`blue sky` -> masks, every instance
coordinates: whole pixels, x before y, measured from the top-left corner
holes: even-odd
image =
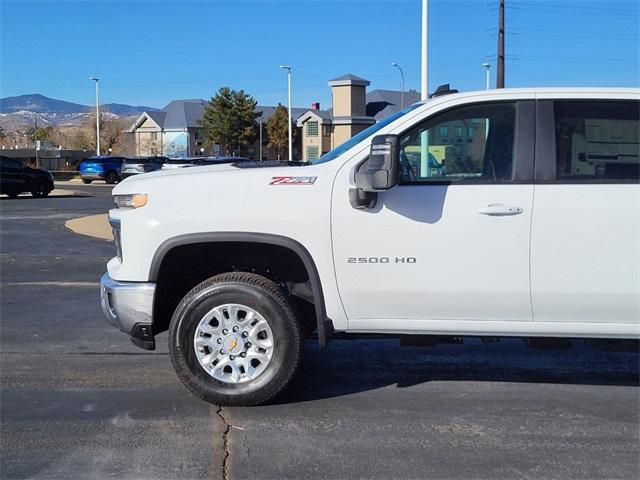
[[[406,88],[420,89],[420,0],[368,1],[242,1],[60,1],[0,0],[1,34],[1,97],[32,93],[88,104],[93,102],[93,84],[86,78],[92,74],[101,77],[101,101],[161,107],[175,98],[209,98],[221,85],[248,91],[262,104],[286,103],[286,74],[277,65],[293,65],[293,105],[305,107],[318,100],[323,108],[330,105],[329,79],[349,72],[371,80],[370,89],[400,89],[399,72],[390,64],[397,61],[405,70]],[[506,86],[638,86],[640,82],[640,4],[637,0],[601,1],[507,0]],[[497,0],[429,0],[429,90],[444,82],[464,91],[484,88],[483,61],[492,62],[492,84],[495,80]]]

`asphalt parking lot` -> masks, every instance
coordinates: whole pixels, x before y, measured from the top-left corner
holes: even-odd
[[[598,351],[577,342],[572,349],[533,350],[517,339],[487,345],[473,338],[462,345],[440,345],[433,348],[399,347],[396,340],[336,340],[323,352],[310,341],[300,375],[288,391],[267,406],[248,408],[219,408],[192,397],[174,375],[166,347],[166,334],[160,335],[156,352],[143,352],[103,320],[97,283],[114,248],[110,242],[74,234],[63,226],[67,219],[106,212],[111,205],[109,185],[73,186],[73,190],[90,195],[78,197],[0,199],[0,369],[1,477],[7,479],[37,478],[262,479],[350,478],[399,479],[640,478],[640,370],[638,353]]]

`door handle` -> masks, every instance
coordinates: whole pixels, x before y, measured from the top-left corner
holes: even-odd
[[[522,213],[523,209],[519,207],[514,206],[510,206],[502,204],[489,204],[489,205],[476,208],[477,213],[485,215],[494,216],[504,216],[517,215]]]

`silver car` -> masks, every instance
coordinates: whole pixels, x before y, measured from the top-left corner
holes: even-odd
[[[162,167],[163,170],[176,169],[196,166],[232,163],[248,162],[252,160],[242,157],[219,156],[221,157],[190,157],[170,159],[165,162]]]
[[[149,157],[142,157],[126,158],[122,164],[120,172],[121,179],[123,179],[129,176],[160,170],[165,162],[170,159],[166,157],[158,156],[151,156]]]

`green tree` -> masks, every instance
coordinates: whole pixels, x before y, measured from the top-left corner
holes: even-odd
[[[53,138],[54,130],[52,126],[47,126],[45,127],[36,127],[38,128],[33,127],[27,129],[27,135],[30,141],[34,142],[38,140],[42,141],[47,140]]]
[[[273,114],[266,123],[266,127],[268,139],[268,147],[274,149],[277,154],[279,159],[283,156],[285,151],[288,151],[288,131],[287,127],[288,121],[288,109],[279,103]]]
[[[204,111],[200,124],[203,129],[203,136],[207,145],[217,144],[221,146],[224,153],[240,155],[246,153],[248,145],[255,140],[257,131],[256,120],[260,113],[255,111],[257,101],[243,90],[237,91],[233,90],[228,87],[222,87],[210,100]]]

